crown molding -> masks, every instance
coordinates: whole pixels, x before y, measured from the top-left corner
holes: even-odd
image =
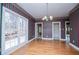
[[[17,4],[15,3],[3,3],[3,7],[4,6],[10,9],[11,8],[12,10],[12,7],[9,6],[11,5],[16,8],[16,11],[17,9],[21,11],[24,15],[21,15],[29,19],[31,19],[35,21],[35,18],[30,14]]]
[[[30,16],[28,17],[34,18],[32,19],[36,19],[30,14],[17,4],[16,3],[12,3],[12,5],[13,5],[24,13],[25,14]]]
[[[79,9],[79,2],[69,13],[69,15],[73,14],[75,11]]]
[[[65,16],[67,17],[54,17],[52,21],[54,20],[58,20],[65,19],[63,20],[69,19],[69,16]],[[43,21],[42,18],[36,18],[35,22],[36,21]]]

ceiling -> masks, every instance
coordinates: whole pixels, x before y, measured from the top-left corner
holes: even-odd
[[[69,12],[78,4],[75,3],[48,3],[48,15],[50,16],[59,17],[63,17],[68,16]],[[17,4],[30,14],[34,17],[37,18],[41,18],[45,16],[46,14],[47,16],[47,7],[46,3],[19,3]]]

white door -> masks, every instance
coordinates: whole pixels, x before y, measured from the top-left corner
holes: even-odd
[[[59,22],[52,22],[52,38],[57,40],[60,39],[61,39],[61,23]]]

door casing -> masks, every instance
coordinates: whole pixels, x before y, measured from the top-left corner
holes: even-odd
[[[43,38],[43,22],[36,22],[35,25],[35,38],[39,38],[37,36],[37,24],[41,24],[42,26],[42,37],[40,38]]]
[[[52,39],[55,39],[53,38],[54,32],[53,33],[54,28],[54,23],[59,23],[59,40],[61,40],[61,22],[59,21],[55,22],[52,22]]]

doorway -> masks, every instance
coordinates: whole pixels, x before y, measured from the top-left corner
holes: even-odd
[[[65,34],[66,42],[69,43],[70,41],[70,22],[69,21],[65,21]]]
[[[38,22],[36,23],[35,24],[35,38],[42,38],[43,36],[43,23],[42,22]]]
[[[61,22],[52,22],[52,38],[56,40],[62,39],[61,38]]]

